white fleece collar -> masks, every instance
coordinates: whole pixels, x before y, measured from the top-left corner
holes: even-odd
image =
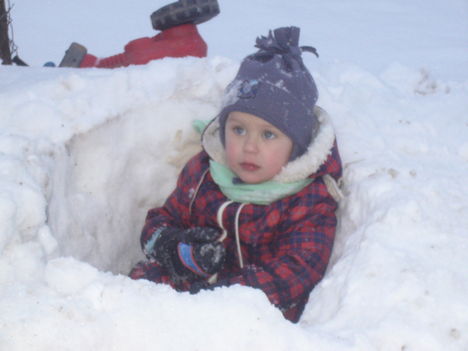
[[[283,168],[272,180],[283,183],[289,183],[305,179],[317,172],[320,166],[325,162],[333,147],[335,136],[334,129],[329,116],[324,109],[315,106],[314,111],[318,118],[320,125],[319,130],[316,136],[309,146],[306,152],[301,156],[285,165]],[[226,165],[225,151],[220,139],[219,132],[219,122],[217,117],[205,129],[202,136],[202,145],[204,149],[213,160],[221,164]]]

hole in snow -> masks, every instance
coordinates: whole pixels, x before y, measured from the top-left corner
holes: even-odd
[[[161,204],[173,189],[180,168],[188,157],[199,150],[198,142],[199,136],[192,131],[191,123],[193,119],[212,115],[212,111],[207,112],[207,106],[197,106],[193,102],[186,104],[172,101],[153,106],[142,107],[113,118],[107,122],[85,133],[74,136],[56,156],[56,165],[53,178],[53,188],[48,210],[49,224],[59,244],[59,254],[63,256],[71,256],[91,264],[102,270],[126,274],[137,261],[143,258],[139,244],[140,232],[148,209]]]

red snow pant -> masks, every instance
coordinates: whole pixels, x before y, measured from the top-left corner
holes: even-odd
[[[151,38],[141,38],[133,40],[126,45],[123,53],[104,58],[99,58],[90,54],[86,54],[78,67],[84,68],[89,67],[108,68],[125,67],[131,65],[139,65],[146,64],[150,61],[167,57],[184,57],[188,56],[201,57],[206,57],[207,53],[207,45],[198,32],[196,25],[192,24],[185,24],[167,29]]]

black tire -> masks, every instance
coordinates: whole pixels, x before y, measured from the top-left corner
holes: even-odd
[[[162,7],[153,13],[151,16],[152,25],[154,29],[162,31],[169,28],[188,23],[199,24],[207,21],[219,14],[220,10],[217,0],[181,0]]]

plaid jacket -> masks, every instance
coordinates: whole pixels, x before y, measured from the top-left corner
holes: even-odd
[[[332,250],[337,221],[335,213],[338,204],[331,195],[324,181],[326,174],[338,181],[342,172],[340,159],[333,129],[326,112],[319,108],[317,112],[321,120],[320,132],[304,157],[293,165],[285,172],[289,179],[291,175],[303,177],[304,168],[298,167],[305,165],[305,170],[313,170],[305,175],[314,181],[295,194],[276,201],[268,205],[241,204],[234,202],[227,206],[222,215],[222,225],[229,235],[223,242],[226,249],[226,261],[218,276],[217,285],[226,285],[239,284],[261,289],[272,303],[280,309],[286,318],[294,322],[298,321],[306,304],[311,291],[324,275]],[[208,170],[210,157],[218,160],[217,150],[222,150],[219,140],[218,130],[214,126],[210,137],[210,128],[205,129],[203,151],[194,156],[185,166],[179,176],[176,187],[163,206],[149,210],[141,236],[141,244],[144,249],[156,230],[162,226],[185,228],[194,227],[206,227],[220,228],[217,217],[219,208],[229,200],[221,191]],[[129,275],[135,279],[142,278],[169,284],[175,287],[169,275],[154,261],[139,263]],[[240,267],[235,235],[236,225],[238,229],[243,267]],[[176,288],[180,290],[191,290],[190,282]],[[235,216],[242,205],[237,222]]]
[[[329,174],[336,180],[341,177],[341,162],[334,136],[330,147],[324,157],[325,160],[311,176],[313,182],[297,193],[267,205],[244,204],[237,222],[244,268],[240,268],[239,259],[235,239],[236,213],[241,204],[234,202],[227,206],[222,215],[222,224],[229,234],[224,243],[227,255],[225,264],[218,275],[218,285],[226,285],[239,284],[260,289],[266,294],[272,304],[278,307],[289,320],[296,322],[302,313],[311,291],[324,275],[332,250],[337,221],[335,213],[338,204],[330,194],[324,181],[323,175]],[[179,176],[176,188],[162,207],[151,209],[148,213],[141,237],[141,244],[144,248],[155,231],[162,226],[170,226],[184,228],[203,226],[218,228],[217,213],[220,206],[229,201],[217,186],[208,170],[210,157],[207,152],[202,151],[191,159],[186,165]],[[155,266],[149,263],[138,268],[149,271],[133,275],[171,284],[170,279],[159,270],[157,274],[148,272]],[[191,289],[189,283],[182,290]]]

